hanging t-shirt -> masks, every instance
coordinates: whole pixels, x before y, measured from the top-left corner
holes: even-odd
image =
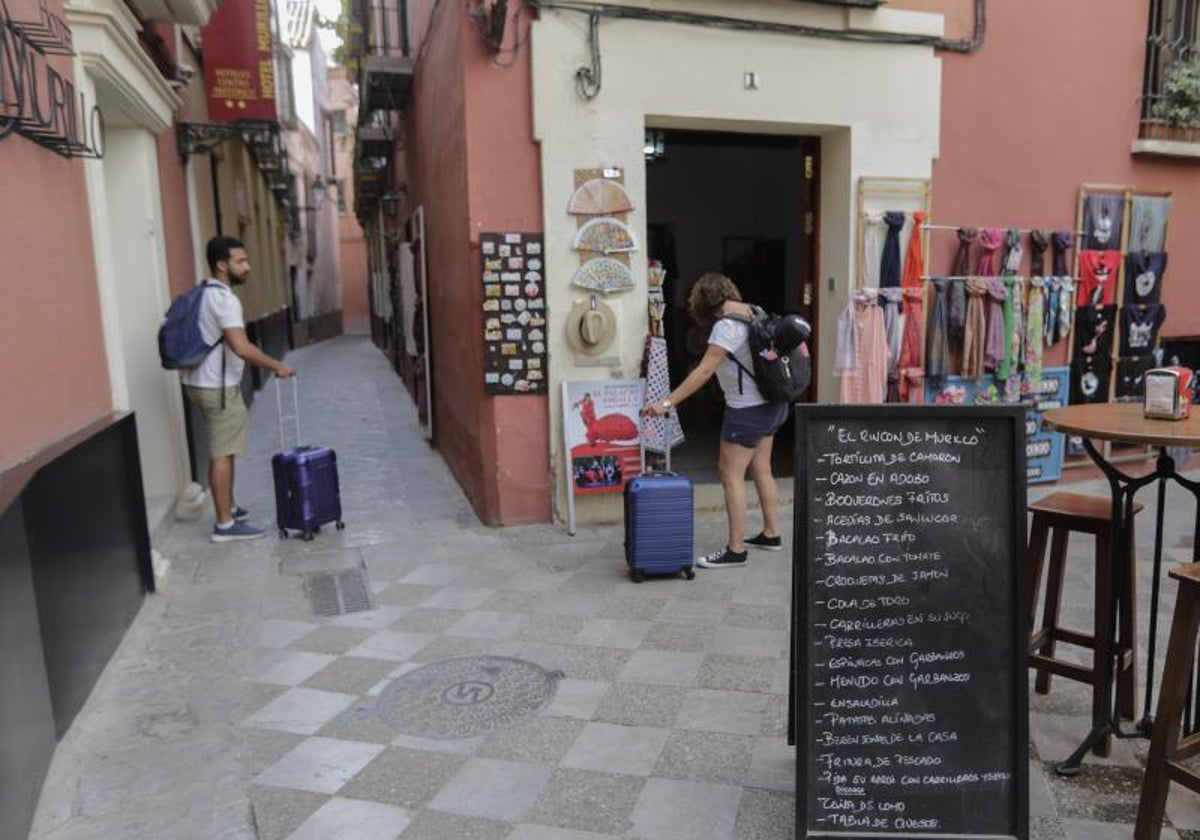
[[[731,408],[743,408],[762,404],[767,402],[760,392],[753,378],[740,369],[730,358],[726,357],[717,369],[717,378],[723,392],[726,405]],[[738,361],[752,374],[754,369],[748,339],[749,324],[730,319],[719,319],[714,323],[708,342],[734,354]]]
[[[1155,346],[1159,329],[1166,317],[1165,306],[1159,304],[1143,306],[1127,306],[1122,309],[1122,325],[1120,349],[1120,356],[1138,356],[1151,353]]]
[[[1070,404],[1093,403],[1103,403],[1108,401],[1109,379],[1111,359],[1103,355],[1086,355],[1075,358],[1071,366],[1071,387]]]
[[[240,300],[228,286],[215,279],[201,281],[207,283],[199,316],[199,325],[202,337],[206,343],[215,343],[222,337],[224,329],[244,327],[243,307]],[[182,378],[183,384],[203,388],[218,388],[239,385],[243,377],[244,361],[231,350],[227,342],[223,342],[213,349],[199,366],[183,372]],[[224,380],[222,384],[222,357],[224,357]]]
[[[1119,401],[1141,401],[1144,397],[1144,376],[1146,372],[1154,367],[1154,357],[1149,355],[1118,358],[1117,363],[1115,389],[1115,399]]]
[[[1121,255],[1120,251],[1082,251],[1079,256],[1079,282],[1076,298],[1078,306],[1108,305],[1115,301],[1115,288],[1118,278]]]
[[[1076,310],[1074,326],[1074,356],[1099,355],[1108,357],[1112,355],[1113,340],[1118,308],[1114,305],[1102,307],[1082,307]]]
[[[1098,250],[1106,250],[1120,247],[1125,198],[1118,195],[1092,195],[1085,198],[1084,216],[1085,238],[1083,247]]]
[[[1167,254],[1163,252],[1136,251],[1128,254],[1126,258],[1125,289],[1124,300],[1125,304],[1157,304],[1161,301],[1162,279],[1167,263]]]

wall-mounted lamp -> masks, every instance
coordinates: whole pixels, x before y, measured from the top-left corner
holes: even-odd
[[[395,189],[387,192],[380,197],[380,200],[384,211],[390,218],[395,218],[398,212],[400,201],[402,196],[407,194],[407,185],[400,185]]]
[[[309,205],[312,210],[318,210],[321,206],[325,197],[327,187],[319,174],[310,186]]]

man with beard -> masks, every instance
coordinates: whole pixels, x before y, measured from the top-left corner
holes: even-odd
[[[230,287],[245,284],[250,271],[250,264],[244,243],[233,237],[217,235],[206,244],[206,258],[213,276],[203,281],[206,287],[199,315],[200,331],[205,342],[215,345],[201,364],[182,373],[186,396],[203,414],[208,436],[210,455],[208,477],[216,513],[216,521],[211,539],[214,543],[253,539],[263,536],[266,530],[248,523],[249,512],[234,503],[235,458],[244,448],[249,417],[240,390],[245,362],[271,371],[281,378],[294,377],[294,369],[264,353],[246,337],[242,303]]]

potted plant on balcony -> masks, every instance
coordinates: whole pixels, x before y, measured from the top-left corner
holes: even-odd
[[[1155,116],[1165,120],[1172,129],[1173,138],[1191,142],[1195,142],[1197,130],[1200,126],[1200,58],[1174,63],[1165,73],[1160,97],[1153,110]]]

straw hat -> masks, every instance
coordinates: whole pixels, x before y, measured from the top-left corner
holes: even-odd
[[[577,352],[592,355],[602,354],[613,341],[616,333],[616,318],[612,309],[604,302],[593,296],[589,299],[577,301],[568,314],[566,323],[568,341]]]

